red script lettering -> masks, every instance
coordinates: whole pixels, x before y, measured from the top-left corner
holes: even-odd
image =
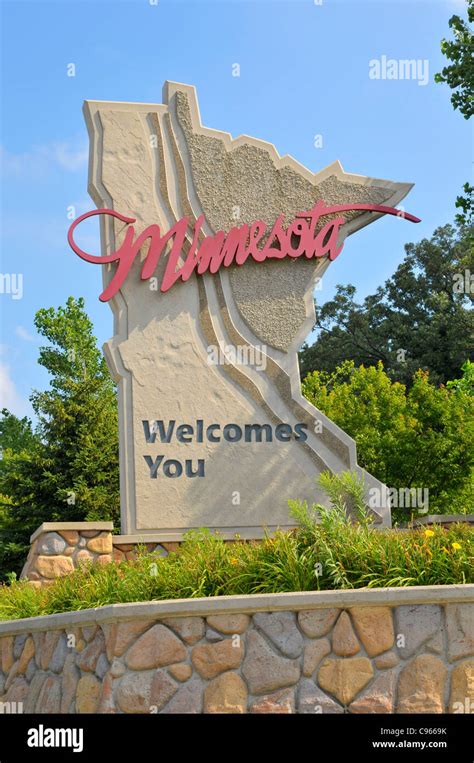
[[[87,262],[98,264],[119,263],[110,282],[98,299],[108,302],[122,286],[139,251],[149,241],[148,251],[141,270],[141,279],[146,280],[152,277],[162,253],[171,241],[167,262],[160,286],[160,292],[166,292],[179,280],[186,282],[195,270],[199,276],[207,272],[214,274],[222,267],[228,267],[232,264],[242,266],[250,256],[256,262],[287,257],[327,258],[334,261],[344,246],[338,244],[340,228],[347,221],[340,213],[357,210],[382,213],[401,217],[415,223],[420,222],[419,218],[392,207],[366,204],[356,204],[327,206],[320,199],[310,211],[299,212],[287,229],[283,227],[283,214],[277,218],[264,244],[260,243],[265,237],[268,227],[261,219],[249,225],[232,228],[228,233],[219,230],[212,236],[204,236],[201,232],[204,216],[198,217],[192,229],[188,229],[189,221],[186,216],[179,221],[164,235],[157,224],[150,225],[135,238],[134,218],[126,217],[111,209],[98,209],[83,214],[72,223],[68,232],[68,242],[75,253]],[[96,215],[110,215],[129,225],[122,243],[115,252],[104,256],[96,256],[83,251],[76,243],[73,236],[75,229],[82,221]],[[178,267],[186,239],[190,245],[183,264]],[[316,230],[321,216],[337,215]]]

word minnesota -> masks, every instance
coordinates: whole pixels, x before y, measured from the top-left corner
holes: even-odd
[[[175,440],[180,443],[219,443],[223,441],[231,443],[243,442],[248,443],[254,442],[258,443],[278,441],[286,443],[293,440],[303,442],[307,441],[307,424],[298,423],[293,426],[286,423],[280,423],[274,428],[269,424],[247,424],[243,426],[234,423],[230,423],[223,426],[219,424],[211,424],[205,427],[203,420],[198,419],[194,426],[190,424],[180,424],[177,428],[175,419],[168,421],[166,426],[163,420],[148,421],[142,420],[146,442],[152,444],[157,441],[168,444]],[[184,463],[175,459],[165,459],[164,454],[153,457],[149,455],[143,455],[150,472],[150,478],[155,479],[161,474],[166,477],[172,478],[181,477],[183,473],[186,477],[205,477],[205,459],[197,459],[197,465],[193,464],[192,459],[186,459]]]
[[[92,210],[78,217],[71,225],[68,232],[68,242],[75,253],[87,262],[103,265],[117,261],[118,265],[108,285],[99,297],[100,301],[108,301],[119,291],[142,247],[149,241],[148,249],[141,271],[141,281],[153,278],[160,258],[168,245],[172,241],[160,287],[161,292],[167,292],[177,280],[187,281],[195,271],[199,276],[207,272],[214,274],[222,267],[228,267],[233,264],[241,266],[250,258],[260,263],[268,259],[328,257],[332,261],[339,255],[343,247],[340,241],[340,229],[348,220],[340,213],[359,210],[394,215],[415,222],[421,222],[418,218],[392,207],[366,204],[355,204],[326,206],[324,201],[320,200],[310,210],[297,213],[293,222],[285,229],[283,213],[278,217],[270,231],[266,223],[260,220],[251,224],[233,228],[227,233],[218,230],[214,235],[204,235],[202,228],[205,218],[203,214],[198,217],[192,230],[189,230],[189,217],[183,217],[164,235],[157,224],[152,224],[136,237],[133,224],[137,219],[127,217],[111,209]],[[79,222],[96,215],[105,215],[113,217],[128,225],[123,241],[119,248],[110,254],[98,256],[83,251],[74,240],[74,231]],[[323,224],[321,218],[329,216],[333,218]]]
[[[74,752],[83,752],[83,729],[71,728],[46,728],[41,724],[36,728],[30,728],[28,731],[27,745],[34,748],[38,748],[42,747],[47,748],[59,747],[60,748],[72,748]]]

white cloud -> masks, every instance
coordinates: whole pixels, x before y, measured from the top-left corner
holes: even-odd
[[[17,416],[23,416],[30,413],[30,407],[29,402],[21,397],[11,376],[9,367],[2,363],[0,366],[0,408],[6,408]]]
[[[54,144],[51,148],[52,155],[57,163],[66,170],[70,171],[74,171],[81,168],[87,164],[88,158],[88,147],[73,148],[69,143],[60,143],[58,144]]]
[[[0,161],[4,175],[8,177],[19,177],[35,175],[44,176],[50,172],[51,166],[73,172],[83,168],[87,165],[88,157],[88,149],[86,144],[82,141],[73,141],[53,142],[49,144],[36,146],[22,153],[12,153],[0,145]]]
[[[18,325],[15,329],[15,334],[22,339],[26,341],[34,341],[34,337],[29,333],[27,329],[20,325]]]

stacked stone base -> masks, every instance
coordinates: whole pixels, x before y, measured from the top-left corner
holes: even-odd
[[[30,580],[36,586],[47,585],[57,578],[69,574],[81,564],[95,562],[103,565],[114,561],[118,562],[135,558],[140,547],[150,551],[157,551],[163,556],[180,547],[178,542],[150,543],[143,542],[129,543],[121,541],[121,536],[113,535],[113,522],[71,522],[69,523],[43,523],[30,538],[31,547],[20,577]]]

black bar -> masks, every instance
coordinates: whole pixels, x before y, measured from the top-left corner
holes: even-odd
[[[474,760],[474,718],[470,715],[331,715],[327,714],[301,715],[152,715],[31,715],[0,715],[0,763],[15,763],[25,761],[104,761],[108,763],[134,763],[143,758],[159,761],[182,756],[188,749],[191,754],[205,757],[211,761],[246,757],[253,758],[256,751],[262,751],[267,761],[274,748],[280,761],[288,756],[290,763],[299,757],[337,761],[349,756],[361,755],[366,760],[405,759],[408,754],[420,762],[442,759],[470,763]],[[78,747],[77,753],[70,747],[47,747],[50,738],[59,744],[63,739]],[[28,746],[28,739],[44,743],[42,747]],[[56,729],[66,730],[64,737],[56,736]],[[81,747],[79,733],[81,729],[83,734]]]

